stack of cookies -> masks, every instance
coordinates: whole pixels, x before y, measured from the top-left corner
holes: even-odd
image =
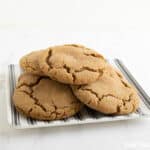
[[[72,44],[64,45],[51,47],[41,50],[32,52],[21,58],[20,65],[25,72],[19,77],[17,86],[14,92],[13,99],[14,104],[17,110],[21,113],[29,117],[40,120],[54,120],[67,118],[74,115],[82,109],[85,105],[95,110],[105,114],[112,115],[128,114],[134,112],[138,108],[139,104],[139,98],[136,91],[125,79],[120,72],[115,69],[105,60],[103,56],[95,51],[80,45]]]

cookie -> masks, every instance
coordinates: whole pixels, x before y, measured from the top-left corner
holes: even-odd
[[[46,75],[57,81],[68,84],[75,84],[75,85],[92,83],[93,82],[99,79],[102,74],[103,70],[105,67],[106,62],[103,56],[99,54],[93,50],[86,48],[85,47],[80,45],[71,44],[69,45],[65,45],[52,47],[48,48],[48,50],[44,52],[39,62],[40,68],[44,73]]]
[[[47,77],[42,77],[40,76],[27,73],[23,73],[20,77],[16,88],[14,92],[13,99],[14,104],[17,110],[27,116],[35,119],[42,120],[50,120],[61,119],[69,117],[73,115],[79,111],[81,109],[82,105],[73,94],[71,88],[67,85],[56,82]]]
[[[43,54],[45,50],[40,50],[38,51],[34,51],[24,56],[20,59],[20,63],[21,69],[22,67],[24,71],[27,72],[40,75],[43,75],[43,72],[40,70],[39,63],[38,63],[42,54],[42,52]]]
[[[93,83],[87,85],[73,86],[72,85],[72,89],[74,93],[77,97],[79,99],[85,104],[91,108],[95,109],[96,110],[105,114],[128,114],[134,112],[138,108],[139,104],[139,98],[136,91],[135,90],[124,78],[121,73],[120,73],[108,65],[105,69],[102,76],[101,76],[99,80]]]

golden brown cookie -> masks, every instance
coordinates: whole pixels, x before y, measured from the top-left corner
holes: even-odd
[[[44,74],[52,78],[53,79],[63,83],[80,85],[78,84],[85,84],[93,82],[99,79],[100,75],[101,76],[106,63],[106,62],[102,55],[99,54],[93,50],[84,47],[80,45],[71,44],[69,45],[65,45],[52,47],[48,48],[48,50],[44,52],[39,62],[40,67]]]
[[[13,101],[15,106],[18,111],[24,114],[29,117],[36,119],[43,120],[50,120],[61,119],[69,117],[73,115],[79,111],[82,105],[73,94],[71,88],[67,85],[56,82],[47,77],[42,77],[40,76],[27,73],[23,73],[20,77],[15,91],[13,97]]]
[[[136,111],[139,105],[139,98],[135,90],[124,78],[118,71],[116,72],[112,67],[108,65],[105,70],[103,74],[98,81],[95,82],[87,85],[76,86],[72,86],[73,91],[76,96],[85,104],[90,107],[105,114],[128,114],[132,112]]]
[[[43,54],[45,50],[41,50],[37,51],[34,51],[24,56],[20,59],[20,65],[23,69],[25,72],[33,73],[34,74],[43,75],[43,73],[40,69],[39,66],[39,62],[42,55],[42,52]]]

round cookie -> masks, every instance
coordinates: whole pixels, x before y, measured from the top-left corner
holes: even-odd
[[[95,109],[96,110],[105,114],[128,114],[132,112],[136,111],[139,105],[139,98],[137,94],[135,89],[128,83],[118,71],[116,72],[111,66],[107,66],[103,74],[98,81],[95,82],[87,85],[73,86],[72,85],[72,89],[75,95],[85,104],[91,108]]]
[[[17,86],[14,92],[13,99],[14,104],[17,110],[22,113],[29,117],[36,119],[43,120],[50,120],[61,119],[69,117],[73,115],[79,111],[82,105],[73,94],[71,88],[67,85],[59,83],[47,77],[40,77],[40,76],[27,73],[24,73],[24,74],[20,76]]]
[[[73,84],[77,85],[82,84],[87,84],[95,81],[99,79],[100,75],[101,76],[106,63],[106,60],[103,58],[104,57],[93,50],[86,48],[80,45],[71,44],[69,45],[65,45],[52,47],[48,48],[48,50],[43,53],[41,60],[39,63],[41,69],[44,73],[46,75],[57,81],[68,84]]]
[[[40,70],[39,63],[38,63],[43,52],[44,54],[45,50],[40,50],[38,51],[34,51],[24,56],[20,59],[20,65],[23,69],[25,72],[33,73],[34,74],[43,75],[43,72]]]

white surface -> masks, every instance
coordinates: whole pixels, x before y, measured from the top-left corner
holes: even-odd
[[[4,1],[0,0],[0,64],[3,65],[12,62],[17,63],[20,57],[24,54],[34,49],[44,48],[50,45],[74,42],[84,44],[101,52],[108,58],[117,57],[122,58],[136,78],[149,94],[150,90],[149,84],[150,82],[150,73],[149,68],[150,62],[149,58],[150,42],[150,21],[149,17],[150,11],[150,4],[149,0],[100,0],[75,0],[77,1],[65,0],[61,1],[55,0],[32,1],[26,0],[25,1],[17,0],[10,1],[8,0]],[[82,125],[70,127],[47,128],[24,130],[14,130],[7,127],[5,100],[1,97],[0,102],[0,149],[7,150],[9,149],[14,150],[18,149],[29,150],[33,148],[37,150],[44,149],[75,149],[73,150],[84,149],[88,150],[101,148],[106,149],[114,149],[118,150],[122,149],[133,150],[150,150],[150,119],[142,120],[122,121],[118,122],[89,125]],[[2,66],[0,69],[0,73],[1,81],[3,78]],[[0,84],[0,92],[3,94],[4,87]]]

